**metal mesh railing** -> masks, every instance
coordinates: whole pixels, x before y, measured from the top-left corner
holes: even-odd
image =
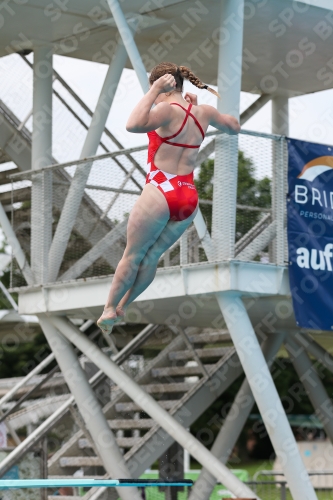
[[[147,160],[147,147],[143,146],[96,156],[89,159],[69,162],[44,168],[37,173],[31,171],[12,175],[11,205],[12,209],[12,225],[29,261],[30,257],[31,217],[31,186],[34,181],[52,172],[52,217],[52,233],[54,238],[60,217],[69,227],[73,226],[57,279],[61,281],[112,274],[123,252],[126,242],[126,230],[127,218],[144,186]],[[284,177],[285,143],[282,137],[243,131],[239,135],[237,198],[235,208],[235,257],[244,260],[258,260],[265,262],[283,263],[284,237],[285,232],[283,228],[285,189]],[[214,173],[214,152],[195,169],[195,180],[199,195],[199,204],[209,235],[212,230],[212,215],[218,200],[213,199]],[[183,237],[186,255],[182,257],[182,264],[207,261],[207,255],[193,224]],[[75,178],[83,171],[88,175],[81,203],[73,221],[73,211],[64,206],[69,190],[75,183]],[[180,240],[162,256],[159,266],[180,265]],[[20,286],[24,283],[14,261],[12,268],[12,287]],[[202,145],[200,154],[203,159],[207,144],[215,138],[210,133]],[[218,246],[221,235],[213,243]],[[221,224],[223,227],[223,213],[221,213]],[[231,196],[226,191],[225,196]]]
[[[126,227],[122,225],[113,244],[103,246],[103,241],[100,249],[96,248],[96,244],[102,241],[106,236],[126,219],[141,191],[145,179],[143,171],[141,173],[141,163],[145,163],[146,151],[133,152],[130,159],[122,153],[114,158],[110,155],[98,157],[91,163],[83,162],[77,164],[69,163],[51,169],[53,194],[52,207],[52,232],[54,236],[60,216],[64,211],[64,205],[74,176],[77,169],[91,169],[85,191],[79,208],[60,269],[59,276],[65,275],[64,279],[68,279],[109,274],[113,272],[124,248]],[[45,170],[35,175],[20,175],[19,178],[28,177],[23,181],[13,183],[12,198],[12,225],[19,240],[23,246],[29,263],[30,257],[31,223],[31,186],[36,177],[45,176],[50,170]],[[12,272],[12,286],[20,286],[22,279],[14,261]],[[84,255],[88,255],[86,261],[80,261]],[[118,167],[117,161],[121,161],[122,168]],[[94,248],[94,256],[88,254]],[[125,190],[120,187],[126,185]],[[76,269],[72,268],[77,263]]]
[[[71,160],[79,157],[86,135],[86,131],[91,121],[91,111],[81,100],[56,71],[54,71],[53,82],[53,156],[60,162]],[[19,120],[23,131],[32,132],[32,106],[33,75],[32,68],[33,54],[24,57],[17,54],[11,54],[1,58],[0,67],[0,92],[1,100]],[[106,128],[99,146],[98,153],[116,150],[119,146]]]
[[[233,205],[236,197],[237,205],[231,209],[235,217],[235,239],[229,247],[235,249],[226,258],[234,257],[247,261],[253,260],[283,264],[287,256],[284,217],[287,147],[283,137],[242,130],[238,137],[238,158],[235,164],[232,148],[226,147],[223,153],[223,163],[227,167],[224,179],[228,181],[228,165],[238,166],[237,193],[230,193],[226,182],[218,199],[213,199],[214,183],[214,146],[215,132],[208,133],[201,147],[195,177],[200,199],[200,208],[207,226],[207,234],[213,234],[215,249],[233,236],[233,226],[228,223],[229,215],[225,213],[220,200],[225,197]],[[96,276],[113,273],[125,245],[126,219],[144,184],[147,152],[145,147],[124,152],[116,151],[123,147],[108,129],[104,129],[97,153],[112,151],[111,155],[96,157],[91,164],[82,163],[62,164],[53,169],[53,235],[59,220],[73,175],[77,169],[91,169],[83,200],[79,208],[57,279],[63,280]],[[79,156],[91,119],[92,112],[58,74],[54,72],[53,92],[54,135],[53,152],[58,161],[64,162]],[[15,54],[1,58],[0,71],[7,73],[0,85],[1,100],[0,110],[27,141],[31,142],[32,118],[32,85],[31,56],[25,57]],[[32,177],[29,173],[15,179],[12,194],[8,184],[0,185],[0,200],[7,210],[12,209],[12,220],[20,242],[30,263],[31,197],[31,183]],[[182,239],[182,255],[179,241],[162,256],[159,266],[167,266],[207,261],[205,248],[195,229],[192,225]],[[26,284],[14,259],[12,269],[12,287]],[[100,243],[107,234],[117,226],[121,234],[112,239],[110,245]],[[218,225],[228,228],[218,236],[212,225],[213,213],[217,214]],[[12,81],[19,82],[13,87]],[[229,138],[224,135],[224,143]]]
[[[274,179],[274,163],[277,167],[281,160],[276,153],[277,146],[281,141],[271,135],[250,133],[243,130],[238,137],[238,159],[237,164],[238,170],[237,179],[236,204],[234,208],[236,214],[235,227],[235,257],[239,256],[245,248],[272,222]],[[210,232],[212,228],[213,203],[215,211],[219,212],[222,228],[224,213],[221,199],[213,200],[214,176],[214,153],[199,167],[197,182],[200,197],[202,200],[201,209]],[[259,244],[257,252],[245,260],[258,260],[269,261],[268,247],[261,249]],[[231,157],[232,149],[225,148],[223,161],[225,165],[232,164]],[[230,194],[227,189],[228,171],[225,172],[226,187],[222,192],[225,197],[229,198]],[[223,238],[223,229],[220,237]],[[276,156],[274,159],[274,151]]]

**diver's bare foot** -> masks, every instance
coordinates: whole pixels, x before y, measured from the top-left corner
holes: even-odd
[[[116,308],[116,313],[118,318],[124,319],[126,312],[126,308],[123,307],[118,305]]]
[[[117,316],[116,310],[113,308],[105,308],[101,316],[97,322],[98,327],[104,332],[102,333],[111,334],[113,326],[117,321],[118,317]]]

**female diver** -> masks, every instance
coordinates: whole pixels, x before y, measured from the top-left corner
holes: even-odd
[[[189,93],[182,95],[184,77],[200,89],[206,89],[218,96],[216,92],[203,83],[186,67],[164,62],[154,67],[149,77],[150,89],[133,110],[125,128],[132,133],[147,133],[149,138],[148,155],[148,172],[145,185],[129,216],[127,228],[127,244],[122,258],[117,267],[103,313],[97,323],[104,333],[111,333],[113,325],[123,319],[128,305],[145,290],[154,279],[159,259],[164,252],[173,245],[193,221],[198,209],[198,195],[194,184],[193,175],[198,150],[209,125],[229,134],[237,134],[240,130],[239,122],[233,116],[219,113],[214,107],[205,104],[197,105],[197,96]]]

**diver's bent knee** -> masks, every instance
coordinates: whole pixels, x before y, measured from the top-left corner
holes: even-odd
[[[138,268],[142,263],[146,255],[146,253],[142,252],[136,252],[138,253],[132,252],[127,252],[129,253],[125,253],[122,259],[124,263],[128,266],[132,268]]]
[[[150,249],[145,256],[142,261],[141,265],[145,267],[156,267],[161,256],[164,252],[158,251],[151,249]]]

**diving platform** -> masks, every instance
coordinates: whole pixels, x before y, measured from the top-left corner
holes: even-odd
[[[230,291],[240,294],[244,300],[245,304],[249,304],[248,311],[252,322],[257,325],[268,313],[276,316],[275,328],[297,328],[292,310],[287,267],[266,263],[231,260],[226,262],[204,262],[158,269],[156,276],[153,282],[128,309],[125,321],[134,323],[175,324],[184,327],[193,326],[204,328],[212,325],[222,328],[221,313],[216,298],[216,293]],[[50,314],[63,315],[73,318],[81,318],[97,320],[101,314],[112,280],[112,275],[98,277],[23,287],[19,288],[19,314]],[[278,307],[284,307],[280,314],[275,312]],[[283,306],[278,305],[284,300]]]

